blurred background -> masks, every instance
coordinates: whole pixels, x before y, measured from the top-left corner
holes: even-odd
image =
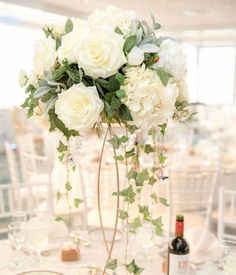
[[[198,114],[191,124],[181,123],[170,125],[164,146],[168,157],[167,168],[171,181],[171,188],[161,190],[172,204],[171,215],[177,210],[191,216],[186,222],[188,228],[198,225],[205,225],[216,233],[221,208],[226,202],[227,216],[222,224],[229,234],[235,234],[235,224],[232,224],[232,216],[235,212],[235,197],[223,200],[225,189],[235,192],[236,186],[236,40],[236,0],[146,0],[141,1],[77,0],[66,1],[60,0],[0,0],[0,61],[1,88],[0,95],[0,231],[4,234],[8,220],[15,209],[27,211],[50,211],[57,215],[69,215],[64,196],[60,204],[56,204],[56,192],[64,187],[65,169],[58,161],[56,154],[56,134],[49,134],[39,127],[39,123],[32,119],[27,120],[24,112],[19,106],[24,102],[24,93],[17,82],[20,69],[30,72],[32,65],[33,47],[36,39],[42,36],[41,28],[47,23],[54,23],[63,21],[69,16],[84,18],[96,9],[104,8],[111,3],[125,9],[133,9],[142,17],[148,20],[151,11],[163,25],[162,34],[176,37],[183,45],[183,50],[187,57],[188,71],[187,80],[190,102]],[[98,226],[98,219],[94,213],[96,203],[94,198],[98,157],[100,145],[92,131],[86,137],[76,141],[79,169],[72,175],[73,191],[86,201],[82,209],[74,211],[75,218],[74,223],[82,227]],[[114,180],[108,172],[104,177],[104,208],[109,204],[110,182]],[[90,151],[86,152],[83,148],[89,146]],[[109,170],[110,163],[108,159],[106,164]],[[104,219],[108,224],[110,219]]]

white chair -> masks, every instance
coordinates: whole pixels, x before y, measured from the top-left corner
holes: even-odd
[[[219,241],[227,239],[236,241],[236,190],[234,190],[226,189],[223,185],[219,190],[219,201],[218,222],[218,237]]]
[[[24,211],[30,216],[34,214],[39,211],[44,212],[51,213],[51,200],[52,200],[49,189],[47,184],[42,183],[34,184],[20,184],[16,185],[11,183],[0,185],[0,221],[1,219],[0,233],[3,233],[7,231],[7,222],[7,218],[11,218],[11,217],[15,211]],[[39,209],[40,205],[44,205],[45,207],[44,209],[40,208]],[[48,194],[47,195],[46,199],[44,194]],[[6,220],[5,224],[3,219]]]
[[[10,174],[10,178],[12,183],[15,184],[19,184],[20,180],[19,171],[17,163],[17,158],[16,151],[12,145],[8,142],[6,140],[4,144],[5,148],[5,151],[7,159],[7,163]]]
[[[213,204],[215,190],[218,174],[218,170],[210,167],[198,166],[194,167],[188,168],[170,168],[169,173],[169,195],[170,207],[168,208],[169,220],[170,226],[173,221],[173,214],[182,213],[186,215],[186,225],[195,226],[194,222],[200,223],[204,223],[205,228],[209,228]]]

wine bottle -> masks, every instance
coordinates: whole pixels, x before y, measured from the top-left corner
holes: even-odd
[[[170,243],[168,249],[168,275],[185,275],[189,274],[189,256],[190,250],[189,246],[187,242],[184,238],[184,216],[182,215],[177,215],[176,218],[176,224],[175,237]]]

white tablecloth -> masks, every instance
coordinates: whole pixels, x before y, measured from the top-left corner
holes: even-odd
[[[81,260],[77,262],[63,262],[59,260],[58,250],[51,251],[50,256],[43,256],[42,258],[45,263],[45,267],[44,269],[61,272],[64,275],[86,275],[79,272],[79,266],[87,264],[101,266],[103,263],[106,257],[105,249],[102,243],[94,243],[89,247],[85,247],[81,245]],[[160,257],[158,253],[158,247],[153,247],[150,251],[151,259],[144,259],[140,262],[137,261],[139,266],[145,267],[145,271],[141,274],[146,275],[162,275],[161,266],[162,259]],[[15,255],[15,251],[11,248],[6,240],[2,240],[0,243],[0,265],[10,263],[14,259]],[[27,263],[24,267],[17,270],[11,270],[5,267],[0,269],[0,275],[15,275],[23,271],[34,270],[38,269],[32,265],[32,256],[25,255],[24,257]],[[209,265],[207,264],[199,270],[194,271],[191,275],[222,275],[225,273],[223,271],[219,271],[214,265],[209,263]],[[117,242],[115,251],[114,257],[122,255],[123,247],[123,242]],[[118,270],[118,275],[124,275],[124,272]],[[22,256],[24,255],[22,252]]]

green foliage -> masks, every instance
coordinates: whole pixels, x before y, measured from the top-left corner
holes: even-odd
[[[71,191],[72,189],[72,187],[70,183],[68,181],[65,185],[66,191]]]
[[[133,36],[130,36],[126,39],[124,44],[123,51],[127,54],[129,53],[136,44],[136,42],[137,36],[135,35],[131,35]]]
[[[138,266],[135,262],[135,260],[133,260],[128,264],[126,265],[126,269],[129,273],[138,275],[141,274],[141,273],[144,269]]]
[[[137,174],[136,181],[136,186],[143,186],[143,183],[149,179],[149,174],[147,169],[145,169],[143,170]]]
[[[68,33],[72,31],[73,29],[73,23],[71,19],[69,17],[67,21],[66,20],[65,29],[65,33]]]
[[[141,206],[143,205],[139,205],[139,212],[143,215],[143,219],[147,221],[149,221],[151,216],[149,211],[149,207],[145,205]]]
[[[62,43],[61,38],[62,37],[56,37],[56,50],[58,50],[58,49],[61,45],[61,41]]]
[[[137,229],[141,227],[142,227],[142,225],[141,221],[139,217],[138,217],[134,218],[134,220],[130,223],[130,227],[131,231],[132,232],[136,233]]]
[[[133,119],[130,112],[128,108],[125,104],[122,104],[119,110],[119,116],[121,120],[128,121],[133,121]]]
[[[115,148],[113,149],[118,149],[121,145],[129,140],[130,139],[126,136],[123,136],[119,137],[115,135],[116,136],[114,136],[110,139],[107,141]]]
[[[33,95],[34,100],[35,99],[38,99],[46,94],[52,90],[52,87],[48,86],[42,86],[38,88],[37,88]]]
[[[119,99],[121,99],[125,98],[126,95],[125,90],[120,90],[120,89],[116,91],[116,94]]]
[[[161,236],[163,232],[163,227],[164,225],[162,221],[162,217],[158,217],[160,218],[154,219],[152,221],[152,225],[153,225],[155,230],[155,234],[158,236]]]
[[[154,151],[153,147],[149,144],[145,144],[144,148],[144,152],[147,154],[149,154],[153,152],[154,152]]]
[[[74,207],[76,208],[80,207],[79,206],[83,201],[83,200],[79,198],[75,198],[74,201]]]
[[[167,157],[162,154],[164,153],[160,153],[159,156],[159,160],[160,164],[164,164],[167,158]]]
[[[129,158],[135,156],[135,149],[133,148],[130,150],[125,152],[125,158]]]
[[[115,32],[121,35],[123,35],[123,33],[119,27],[117,26],[115,30]]]
[[[166,122],[165,124],[159,125],[160,129],[160,132],[162,136],[164,136],[166,132],[167,124]]]
[[[61,153],[68,150],[68,146],[62,143],[64,142],[60,141],[59,144],[58,148],[57,146],[57,150],[60,154]]]
[[[166,198],[162,197],[159,197],[159,202],[164,205],[166,206],[170,206],[169,205]]]
[[[120,73],[117,73],[115,77],[119,84],[122,85],[123,85],[124,81],[125,81],[125,77]]]
[[[127,211],[121,210],[119,210],[119,218],[123,220],[124,220],[128,218],[128,214]]]
[[[157,193],[152,193],[150,196],[154,202],[154,203],[158,203],[158,198],[156,194]]]
[[[163,85],[165,86],[167,85],[169,80],[172,76],[171,74],[160,68],[158,70],[157,68],[157,73]]]
[[[56,195],[57,200],[57,204],[61,198],[61,193],[58,191]]]
[[[123,200],[129,203],[134,203],[136,194],[133,190],[133,188],[130,184],[130,186],[120,191],[119,194],[121,196],[125,199]],[[114,192],[113,195],[118,195],[117,192]]]
[[[154,176],[151,176],[149,179],[149,180],[148,184],[153,185],[154,185],[155,182],[156,184],[157,180]]]
[[[114,159],[119,161],[123,161],[124,159],[125,158],[121,155],[117,155],[119,156],[114,156]]]
[[[111,261],[107,263],[106,268],[112,270],[112,271],[116,269],[117,267],[117,263],[118,265],[117,260],[118,259],[113,259],[115,260],[111,260]]]
[[[127,176],[128,180],[132,179],[136,179],[137,175],[137,171],[135,171],[131,166],[131,168],[128,173]]]

